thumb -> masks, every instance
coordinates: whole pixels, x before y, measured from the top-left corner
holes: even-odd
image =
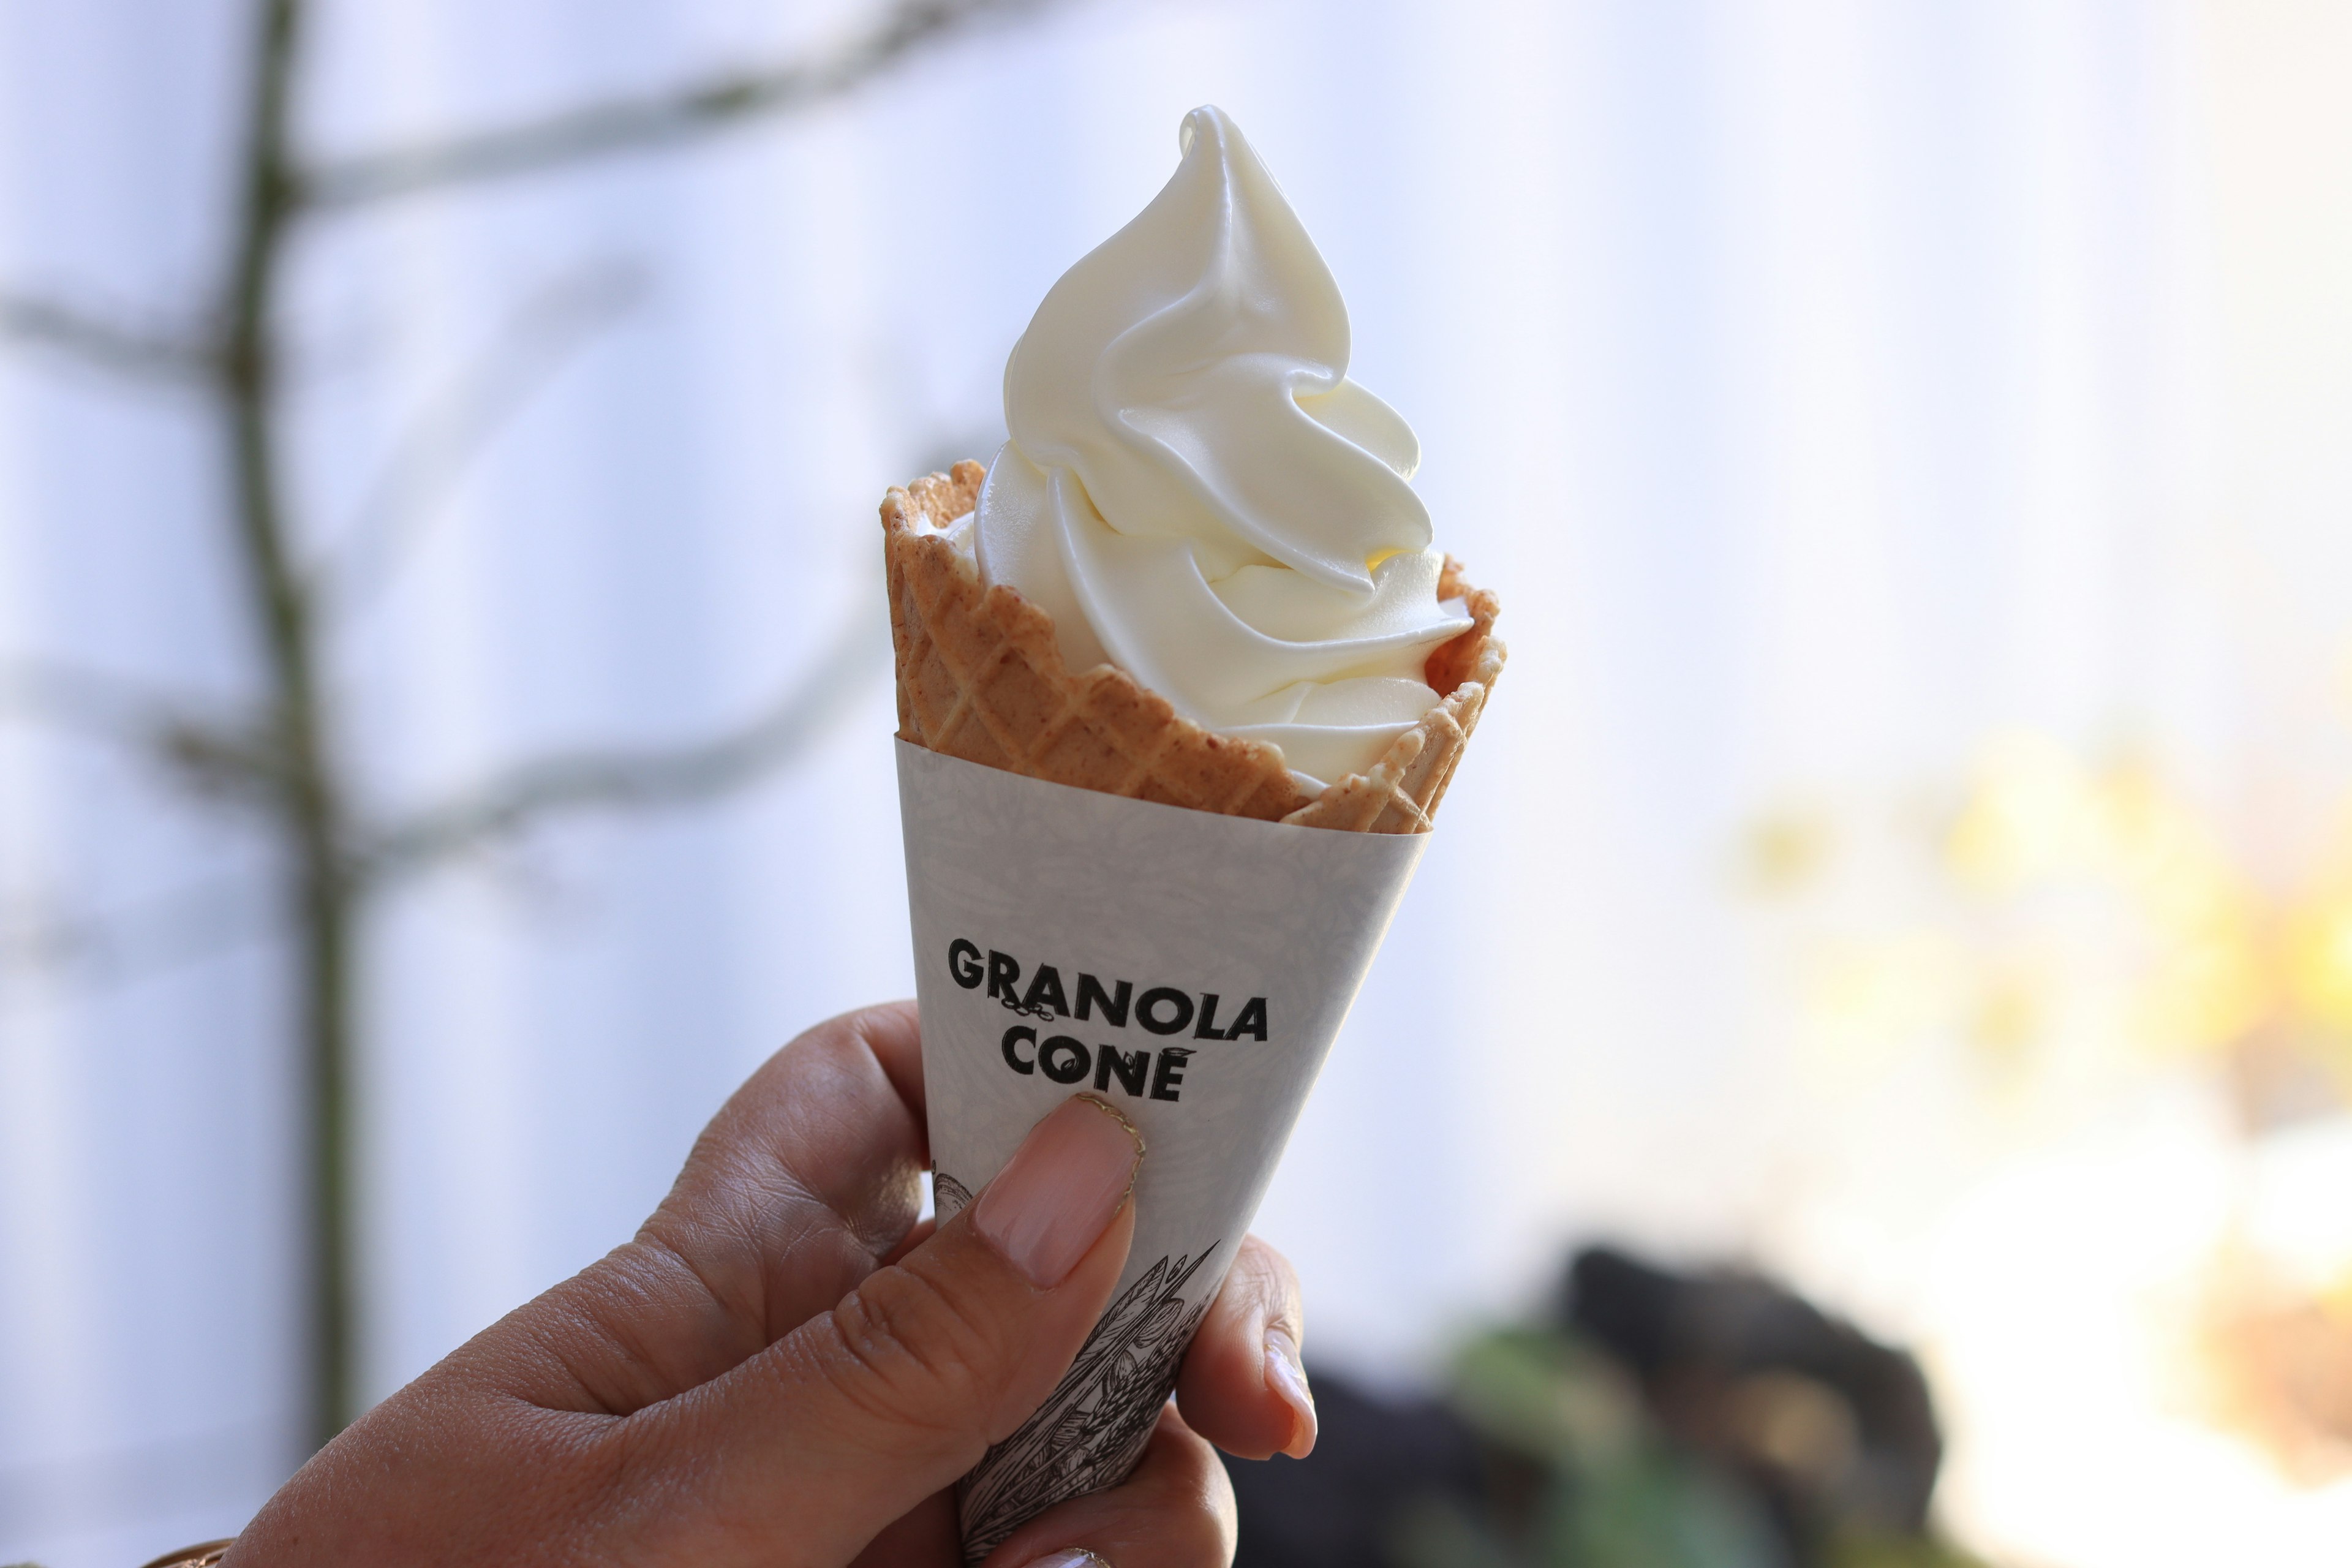
[[[624,1488],[647,1505],[628,1510],[650,1534],[648,1557],[710,1563],[775,1561],[780,1545],[794,1563],[845,1563],[887,1525],[961,1476],[1037,1407],[1064,1373],[1106,1305],[1127,1255],[1134,1221],[1129,1195],[1144,1151],[1141,1137],[1119,1112],[1091,1096],[1076,1096],[1044,1119],[976,1202],[894,1266],[874,1271],[838,1304],[725,1374],[627,1418],[622,1433]]]

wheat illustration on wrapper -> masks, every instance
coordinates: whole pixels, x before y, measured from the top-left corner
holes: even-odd
[[[933,1171],[934,1206],[937,1222],[943,1226],[973,1201],[974,1194],[965,1184],[943,1171]]]
[[[1023,1426],[992,1447],[961,1485],[961,1518],[967,1560],[977,1563],[1027,1520],[1060,1500],[1119,1484],[1138,1462],[1177,1380],[1185,1351],[1209,1308],[1212,1295],[1188,1301],[1185,1289],[1223,1244],[1217,1241],[1195,1255],[1163,1257],[1108,1306],[1060,1384]]]

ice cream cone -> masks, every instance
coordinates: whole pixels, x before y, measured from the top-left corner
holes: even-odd
[[[992,1449],[961,1490],[966,1550],[976,1560],[1045,1507],[1121,1479],[1142,1450],[1191,1338],[1220,1283],[1415,864],[1431,821],[1504,658],[1492,594],[1466,588],[1450,560],[1441,592],[1467,600],[1472,626],[1427,659],[1427,680],[1444,700],[1368,770],[1308,795],[1274,747],[1207,731],[1112,665],[1070,673],[1048,614],[1007,586],[983,587],[973,561],[939,531],[974,508],[985,470],[970,461],[889,491],[881,508],[897,663],[900,782],[940,1215],[948,1218],[999,1168],[1034,1121],[1071,1091],[1102,1091],[1135,1119],[1151,1147],[1137,1190],[1137,1239],[1111,1304],[1064,1381],[1030,1421]],[[1094,1009],[1079,987],[1101,980]]]
[[[1344,777],[1313,796],[1301,790],[1276,748],[1207,731],[1108,664],[1074,674],[1065,667],[1051,616],[1007,586],[983,587],[973,561],[933,531],[973,510],[986,469],[970,459],[888,492],[881,506],[896,660],[900,738],[929,751],[1049,782],[1192,809],[1317,827],[1383,833],[1426,833],[1504,660],[1505,646],[1494,637],[1496,595],[1463,584],[1458,563],[1449,559],[1439,594],[1465,600],[1472,627],[1429,657],[1425,679],[1444,699],[1365,773]]]

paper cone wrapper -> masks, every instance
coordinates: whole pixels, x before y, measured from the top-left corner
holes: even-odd
[[[1428,840],[1425,835],[1328,831],[1177,807],[1022,776],[897,742],[937,1205],[943,1223],[994,1176],[1039,1120],[1075,1092],[1096,1093],[1131,1118],[1145,1138],[1132,1252],[1108,1309],[1058,1386],[1024,1426],[991,1448],[960,1489],[965,1551],[976,1562],[1029,1518],[1065,1500],[1119,1482],[1138,1459],[1173,1384],[1181,1358],[1257,1208],[1297,1117]]]

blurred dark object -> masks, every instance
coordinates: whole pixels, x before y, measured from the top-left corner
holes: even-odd
[[[1439,1399],[1384,1402],[1326,1370],[1314,1374],[1322,1432],[1310,1460],[1230,1463],[1243,1521],[1237,1568],[1957,1568],[1970,1562],[1929,1536],[1927,1517],[1942,1449],[1929,1394],[1916,1362],[1757,1275],[1727,1270],[1677,1275],[1612,1248],[1592,1247],[1573,1258],[1548,1322],[1478,1335],[1457,1353],[1449,1386]]]
[[[1851,1526],[1893,1535],[1923,1533],[1943,1447],[1925,1380],[1910,1354],[1879,1344],[1778,1285],[1753,1275],[1724,1271],[1690,1279],[1654,1268],[1613,1248],[1595,1247],[1580,1253],[1570,1265],[1557,1313],[1560,1327],[1598,1345],[1636,1376],[1652,1416],[1678,1442],[1742,1477],[1766,1502],[1799,1562],[1815,1561],[1825,1535]]]
[[[1478,1434],[1439,1400],[1388,1401],[1373,1396],[1334,1373],[1310,1372],[1319,1428],[1316,1449],[1307,1460],[1226,1461],[1238,1498],[1243,1529],[1234,1568],[1384,1568],[1399,1560],[1387,1552],[1400,1506],[1420,1498],[1475,1499],[1481,1494],[1485,1460]]]

